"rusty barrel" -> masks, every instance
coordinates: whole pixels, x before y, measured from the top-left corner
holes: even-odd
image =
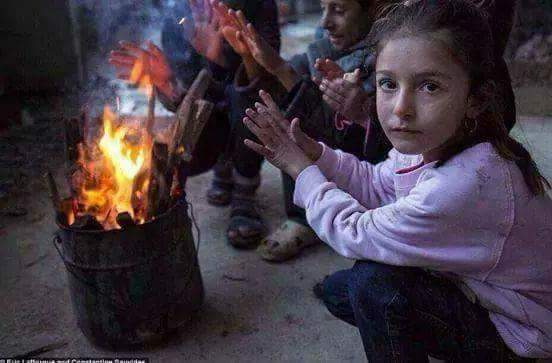
[[[146,223],[119,230],[99,231],[77,231],[60,225],[54,243],[66,267],[72,303],[78,325],[86,337],[95,345],[114,350],[136,346],[148,346],[162,341],[178,328],[187,323],[198,311],[203,301],[204,291],[190,221],[187,212],[188,204],[182,199],[165,213]]]

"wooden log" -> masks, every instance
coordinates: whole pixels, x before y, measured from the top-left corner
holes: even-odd
[[[59,214],[57,218],[58,223],[65,226],[69,226],[74,223],[76,212],[76,204],[72,198],[65,198],[60,201],[60,210]]]
[[[84,137],[83,132],[86,115],[83,111],[79,118],[64,119],[64,137],[65,143],[66,165],[66,179],[70,187],[71,196],[76,197],[77,193],[77,189],[74,184],[73,175],[81,168],[78,164],[79,159],[83,150]]]
[[[170,189],[171,184],[169,181],[170,170],[168,167],[168,148],[166,144],[155,142],[152,149],[152,157],[150,181],[148,193],[147,214],[147,218],[148,220],[164,212],[169,207]]]
[[[68,162],[69,168],[77,161],[79,157],[78,144],[83,142],[82,126],[79,118],[64,119],[65,141],[66,161]]]
[[[57,185],[53,176],[51,172],[47,171],[44,175],[44,179],[48,189],[48,193],[54,210],[57,217],[58,213],[61,211],[61,201]]]
[[[183,192],[178,176],[178,172],[176,168],[173,168],[172,184],[171,185],[170,195],[171,203],[174,203],[182,196]]]
[[[51,172],[47,171],[44,175],[44,179],[47,186],[49,195],[56,220],[59,224],[67,226],[74,221],[72,219],[74,215],[72,199],[61,199],[57,185],[53,176]]]
[[[203,98],[211,81],[211,78],[207,70],[202,69],[187,92],[182,102],[179,106],[176,113],[176,120],[173,133],[169,140],[169,147],[168,151],[169,157],[169,166],[174,166],[177,159],[177,151],[181,143],[183,136],[192,132],[195,127],[193,122],[194,120],[193,114],[195,101]]]
[[[179,144],[183,148],[183,152],[181,156],[184,161],[190,161],[192,157],[195,146],[205,126],[211,115],[214,105],[213,103],[203,100],[198,100],[194,103],[193,114],[191,125],[189,132],[185,132]]]

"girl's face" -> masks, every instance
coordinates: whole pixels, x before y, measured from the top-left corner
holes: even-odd
[[[388,41],[378,56],[376,66],[376,77],[377,91],[376,96],[378,117],[385,133],[398,151],[405,154],[422,154],[426,163],[440,159],[444,144],[451,139],[470,110],[468,105],[469,83],[468,74],[451,53],[442,40],[411,36]]]
[[[361,40],[368,32],[370,28],[371,21],[367,19],[366,11],[365,13],[357,0],[321,0],[321,5],[323,12],[321,20],[321,25],[328,33],[329,40],[337,50],[345,50]]]

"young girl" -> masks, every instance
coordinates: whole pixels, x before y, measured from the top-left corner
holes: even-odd
[[[359,329],[369,362],[427,362],[427,355],[453,361],[484,362],[523,361],[527,358],[552,357],[552,201],[545,193],[548,184],[523,146],[508,136],[493,96],[493,47],[488,22],[475,6],[460,0],[426,0],[400,5],[374,27],[373,38],[377,44],[376,53],[377,116],[394,147],[387,160],[376,165],[360,161],[353,156],[315,142],[300,131],[297,118],[286,122],[266,92],[261,94],[266,105],[258,104],[256,110],[248,109],[244,121],[264,145],[246,141],[248,145],[296,180],[295,203],[305,208],[309,223],[321,238],[343,256],[358,260],[352,269],[335,273],[324,281],[323,298],[330,312]]]

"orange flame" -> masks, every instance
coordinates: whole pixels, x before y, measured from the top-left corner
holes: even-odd
[[[68,222],[86,214],[94,216],[97,220],[106,230],[121,228],[116,221],[117,214],[127,211],[136,223],[140,224],[145,222],[147,213],[147,200],[151,166],[151,155],[153,144],[152,136],[145,129],[135,130],[124,125],[116,125],[117,118],[106,105],[103,111],[103,135],[97,144],[85,149],[84,145],[79,144],[79,156],[80,172],[73,175],[74,183],[78,184],[75,213]],[[153,87],[149,73],[149,65],[145,56],[141,55],[134,64],[129,78],[130,82],[137,84],[150,100],[153,95]],[[117,112],[120,112],[120,101],[118,97],[116,98]]]
[[[146,218],[146,197],[148,189],[152,144],[150,138],[137,131],[123,125],[115,126],[115,116],[106,105],[103,114],[103,135],[97,144],[96,157],[91,156],[94,152],[90,150],[85,151],[81,148],[80,163],[84,171],[85,179],[78,194],[79,214],[92,214],[105,229],[113,229],[120,228],[115,219],[119,213],[128,212],[137,223],[143,223]]]

